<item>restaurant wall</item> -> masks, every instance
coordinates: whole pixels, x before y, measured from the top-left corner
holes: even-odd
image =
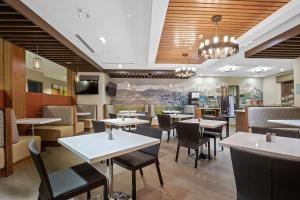
[[[99,77],[99,85],[98,83],[99,94],[95,95],[77,95],[77,104],[97,105],[98,109],[98,114],[97,118],[99,119],[103,119],[103,105],[106,104],[110,104],[110,98],[106,93],[105,88],[109,81],[109,79],[108,75],[104,73],[88,72],[80,72],[77,74],[82,75],[98,75]]]
[[[64,106],[75,105],[71,96],[49,95],[50,94],[37,93],[33,93],[27,92],[26,95],[26,108],[27,112],[26,116],[29,117],[40,117],[41,115],[42,110],[43,106],[50,105],[55,105]]]
[[[200,91],[203,96],[219,96],[221,93],[221,86],[234,85],[238,85],[240,89],[240,93],[245,97],[262,99],[263,82],[261,78],[250,78],[228,77],[193,77],[189,79],[111,79],[113,83],[117,83],[118,88],[116,97],[111,99],[112,104],[126,104],[130,105],[151,104],[170,104],[174,105],[187,104],[188,98],[188,92],[193,91]]]
[[[265,105],[280,105],[281,103],[281,85],[280,83],[276,83],[276,75],[272,75],[263,78],[263,100]]]
[[[294,66],[293,71],[294,69],[294,89],[295,93],[294,94],[295,106],[300,106],[300,58],[298,58],[294,60]]]

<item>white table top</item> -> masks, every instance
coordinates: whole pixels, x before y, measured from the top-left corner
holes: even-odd
[[[134,110],[121,110],[123,111],[119,111],[119,113],[136,113],[138,111]]]
[[[89,163],[96,163],[108,159],[128,153],[141,149],[160,143],[160,140],[153,138],[140,135],[119,130],[113,130],[113,134],[114,140],[108,140],[106,132],[69,137],[63,138],[59,138],[58,142],[66,148],[80,157],[84,160]]]
[[[174,110],[162,110],[163,113],[173,114],[172,113],[174,114],[177,113],[182,113],[180,111]]]
[[[59,121],[62,119],[60,118],[19,118],[21,119],[16,119],[16,124],[29,124],[38,125],[50,123]]]
[[[219,142],[219,145],[225,147],[230,147],[242,149],[256,153],[258,153],[269,156],[279,157],[283,158],[296,160],[300,160],[300,139],[291,138],[283,137],[276,136],[276,142],[266,142],[266,135],[250,133],[239,132]]]
[[[116,119],[109,119],[99,120],[102,121],[109,125],[120,126],[120,127],[125,126],[135,125],[149,123],[149,121],[147,120],[143,120],[135,118],[124,118],[124,122],[121,117]]]
[[[292,126],[300,128],[300,120],[269,120],[267,121],[271,123],[278,124]]]
[[[176,119],[193,118],[194,116],[195,115],[183,114],[170,114],[170,117]]]
[[[140,113],[117,113],[117,116],[126,117],[133,117],[146,116],[146,114]]]
[[[226,121],[212,120],[206,120],[202,119],[201,118],[200,123],[198,119],[190,119],[186,120],[183,120],[179,122],[190,123],[199,123],[200,125],[200,127],[209,128],[215,128],[226,125],[227,123]]]
[[[92,113],[86,112],[77,112],[77,116],[81,116],[90,115]]]

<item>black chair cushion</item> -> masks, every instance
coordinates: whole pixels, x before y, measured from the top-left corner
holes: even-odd
[[[218,132],[204,131],[203,134],[204,137],[213,138],[220,138],[222,135],[223,134]]]
[[[123,155],[119,156],[113,159],[116,163],[128,169],[137,169],[141,167],[145,166],[149,164],[154,163],[157,158],[154,156],[140,151],[136,151]]]
[[[84,163],[75,166],[50,173],[48,175],[54,198],[58,198],[62,196],[66,196],[70,193],[72,192],[73,193],[77,191],[85,190],[89,187],[91,189],[92,189],[106,183],[106,177],[100,173],[88,163]]]

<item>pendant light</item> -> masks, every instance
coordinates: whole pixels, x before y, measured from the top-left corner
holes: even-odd
[[[185,59],[185,66],[176,68],[175,71],[176,76],[182,78],[189,78],[195,75],[196,73],[196,69],[193,67],[189,67],[188,65],[187,56],[188,58],[188,53],[183,53],[182,55]]]
[[[78,67],[77,65],[77,69],[76,67],[77,71],[76,69],[75,81],[78,82],[80,81],[80,77],[78,73]]]
[[[212,17],[212,22],[215,24],[216,32],[214,37],[210,39],[205,39],[200,45],[198,51],[198,56],[202,59],[218,59],[232,56],[238,53],[239,51],[239,46],[236,42],[234,37],[230,37],[226,35],[223,37],[223,41],[218,35],[218,23],[221,21],[222,17],[221,15],[216,15]]]
[[[38,57],[34,57],[33,60],[33,69],[40,70],[42,70],[42,59]],[[38,45],[37,43],[37,48],[36,53],[38,56],[38,52],[39,48],[38,50]]]

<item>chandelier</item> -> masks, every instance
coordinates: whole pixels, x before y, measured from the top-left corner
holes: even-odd
[[[185,78],[189,78],[196,74],[196,69],[193,67],[188,67],[187,56],[188,58],[188,53],[183,53],[182,55],[185,59],[186,66],[176,68],[175,71],[177,77]]]
[[[200,45],[198,51],[198,56],[203,59],[216,59],[223,58],[235,55],[239,52],[239,47],[237,43],[236,42],[234,37],[230,37],[226,35],[223,38],[223,40],[220,39],[218,35],[218,23],[221,21],[222,17],[221,15],[216,15],[212,17],[212,22],[215,24],[216,28],[216,32],[215,36],[211,39],[207,39],[203,42]]]

